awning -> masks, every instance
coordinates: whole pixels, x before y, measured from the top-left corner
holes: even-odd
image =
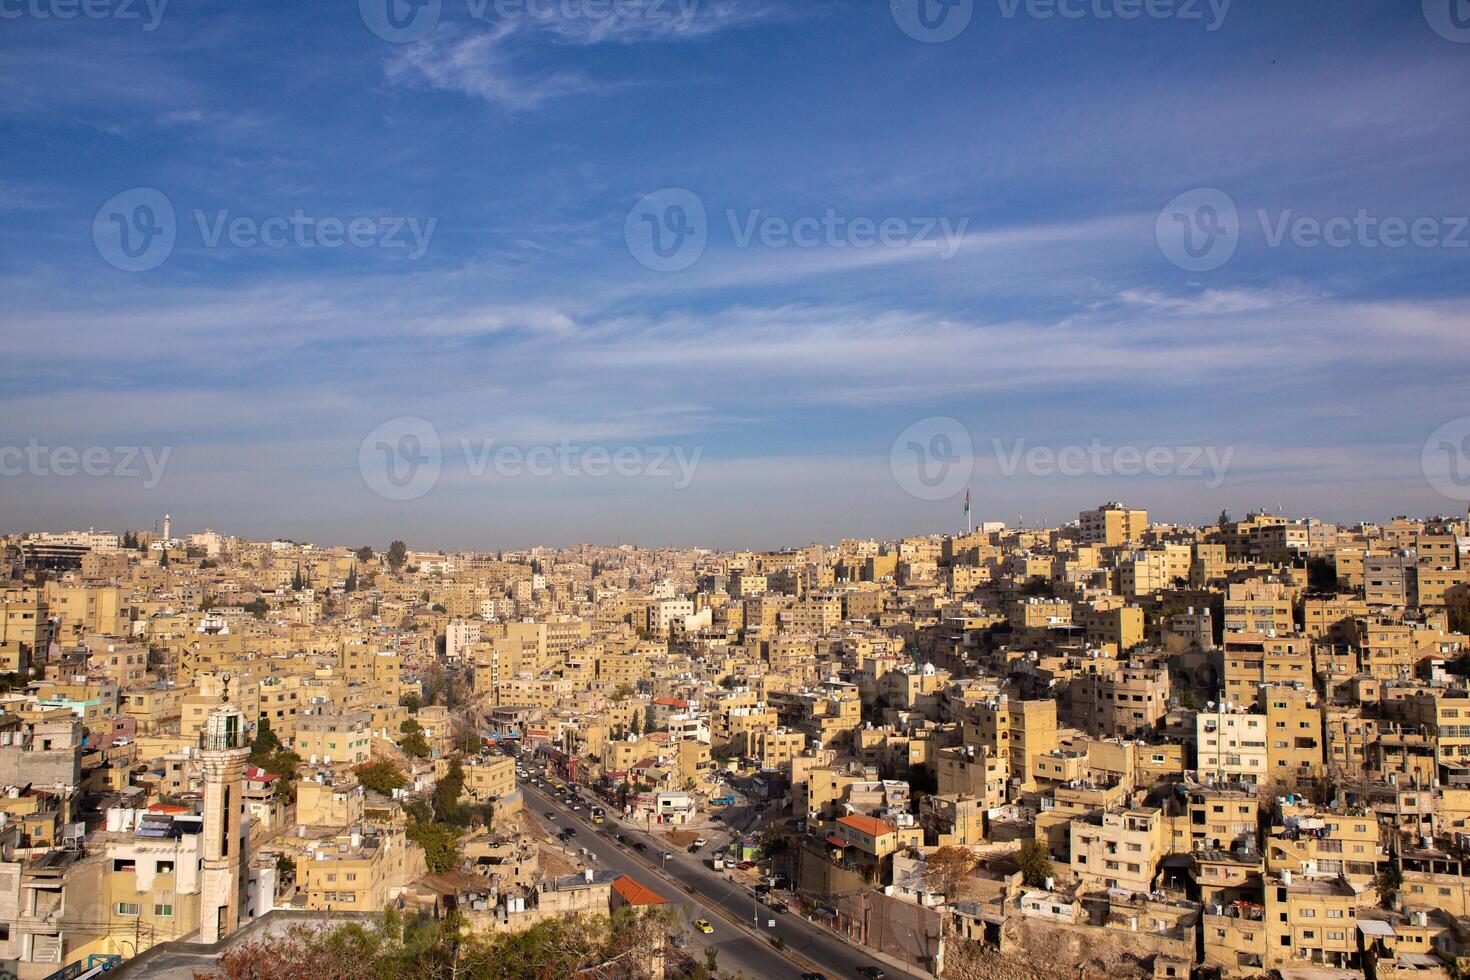
[[[837,836],[829,834],[826,839],[829,844],[839,848],[843,848],[851,846],[849,842]]]
[[[1396,934],[1393,929],[1387,922],[1376,919],[1360,919],[1358,923],[1358,930],[1363,935],[1377,937],[1392,937]]]

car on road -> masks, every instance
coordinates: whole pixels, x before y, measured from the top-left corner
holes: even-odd
[[[801,974],[800,980],[827,980],[826,974],[814,971],[809,971]]]
[[[691,844],[687,849],[688,853],[697,853],[700,849],[695,845]]]
[[[712,934],[714,931],[713,925],[706,919],[700,918],[693,921],[694,927],[704,934]]]
[[[788,906],[783,901],[773,901],[768,903],[768,907],[774,912],[779,913],[784,913],[788,912]]]
[[[543,813],[544,819],[551,820],[555,820],[557,817],[554,811],[548,810]]]
[[[758,896],[764,896],[770,893],[772,887],[768,884],[763,883],[755,886],[753,890]]]
[[[636,851],[643,852],[647,850],[647,844],[641,841],[635,841],[632,846]]]
[[[885,980],[886,974],[881,968],[874,966],[866,966],[858,969],[859,974],[871,980]]]
[[[693,850],[697,850],[703,847],[707,844],[707,839],[703,837],[697,837],[692,843],[691,847]]]
[[[629,838],[624,834],[618,833],[615,838],[618,843],[626,845],[629,841]]]
[[[578,835],[578,830],[574,827],[568,827],[562,832],[568,837],[574,837]]]

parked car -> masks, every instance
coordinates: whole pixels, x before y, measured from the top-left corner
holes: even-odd
[[[779,913],[785,913],[788,911],[788,907],[786,903],[779,901],[775,901],[768,903],[768,907],[774,912]]]
[[[801,980],[827,980],[826,974],[814,971],[801,973]]]
[[[707,844],[707,839],[703,837],[697,837],[692,844],[692,849],[697,850],[703,847]]]
[[[643,852],[647,850],[647,844],[641,841],[635,841],[632,846],[636,851]]]
[[[886,974],[881,968],[874,966],[866,966],[858,969],[859,974],[872,980],[885,980]]]
[[[750,861],[742,861],[736,866],[743,871],[747,871],[757,867],[756,862]]]

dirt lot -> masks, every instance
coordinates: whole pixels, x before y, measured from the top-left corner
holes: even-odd
[[[660,835],[676,847],[688,847],[696,839],[701,836],[699,832],[684,830],[672,830]]]

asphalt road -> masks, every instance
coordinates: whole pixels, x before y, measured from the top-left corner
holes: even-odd
[[[613,841],[590,822],[585,809],[574,814],[546,791],[523,781],[519,784],[529,810],[545,824],[544,811],[558,813],[553,827],[575,826],[580,831],[571,844],[588,849],[603,867],[630,874],[667,897],[676,907],[682,903],[690,905],[689,921],[702,916],[715,925],[715,934],[706,937],[692,930],[691,949],[697,958],[704,955],[700,946],[711,942],[720,949],[718,964],[720,974],[738,969],[753,977],[795,978],[813,968],[832,978],[860,978],[859,967],[880,967],[893,976],[896,971],[863,954],[861,950],[812,925],[793,912],[779,914],[756,904],[752,890],[707,867],[703,862],[728,837],[728,833],[708,834],[710,842],[699,854],[690,854],[614,815],[617,831],[649,845],[643,855]],[[798,965],[771,946],[770,936],[784,938],[788,952],[797,954],[810,965]],[[675,887],[649,870],[656,865],[664,875],[687,887]],[[674,855],[667,862],[660,859],[666,850]],[[757,929],[767,939],[756,939],[751,930]],[[765,924],[774,919],[774,928]]]

